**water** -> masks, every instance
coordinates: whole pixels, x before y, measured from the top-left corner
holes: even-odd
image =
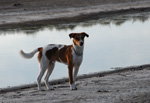
[[[15,30],[1,31],[0,36],[0,77],[0,88],[25,84],[36,82],[36,79],[38,75],[39,71],[37,59],[37,53],[33,58],[28,60],[23,58],[19,55],[19,50],[22,49],[26,52],[29,52],[38,47],[44,46],[51,43],[58,44],[71,44],[72,42],[68,35],[73,32],[81,32],[83,31],[89,34],[89,38],[85,38],[84,58],[78,74],[85,74],[90,73],[110,70],[114,67],[123,67],[127,66],[136,65],[146,64],[150,63],[150,22],[149,13],[144,13],[142,14],[125,15],[121,16],[102,18],[97,20],[93,20],[80,23],[64,24],[39,28],[29,28],[31,29],[24,28],[19,30]],[[68,77],[68,70],[66,65],[58,63],[57,62],[55,68],[50,78],[51,79],[55,79],[64,77]]]

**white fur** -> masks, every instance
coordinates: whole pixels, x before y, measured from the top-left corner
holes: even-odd
[[[53,47],[57,47],[59,50],[64,47],[64,45],[60,45],[57,44],[53,45],[48,45],[44,47],[43,48],[43,52],[42,52],[44,56],[45,54],[48,50],[55,48]]]
[[[72,90],[76,90],[77,89],[74,83],[72,84],[70,84],[70,89]]]
[[[38,53],[38,49],[33,50],[31,53],[26,53],[21,50],[20,51],[20,55],[25,58],[28,59],[32,58],[35,54],[37,51]]]
[[[77,47],[77,46],[73,45],[73,48],[72,49],[73,52],[72,52],[72,55],[73,55],[73,63],[76,64],[77,66],[80,65],[82,63],[83,55],[79,56],[75,52],[74,50],[75,49],[77,53],[82,54],[83,53],[83,48],[84,48],[84,46],[81,47]],[[74,48],[74,49],[73,49]]]
[[[50,60],[45,56],[47,55],[45,55],[47,51],[54,48],[55,47],[57,47],[59,49],[63,48],[66,45],[56,45],[52,44],[54,45],[48,45],[44,47],[43,46],[42,57],[39,64],[40,72],[38,77],[37,80],[38,89],[40,90],[44,90],[41,87],[41,80],[46,70],[47,70],[47,73],[45,79],[44,78],[45,84],[48,90],[50,90],[53,88],[51,87],[50,86],[48,82],[48,79],[52,72],[54,68],[55,64],[56,63],[52,61],[48,61]],[[72,52],[73,60],[74,61],[72,61],[74,65],[73,70],[73,82],[74,83],[70,84],[70,89],[72,90],[76,90],[77,88],[75,86],[75,82],[79,69],[80,66],[82,62],[83,56],[84,43],[82,46],[77,46],[73,44]],[[36,52],[38,52],[38,49],[33,50],[31,53],[26,53],[21,50],[20,53],[22,57],[29,59],[33,57]],[[63,61],[59,58],[62,63]],[[83,40],[80,41],[83,42]],[[80,54],[82,55],[77,55]]]

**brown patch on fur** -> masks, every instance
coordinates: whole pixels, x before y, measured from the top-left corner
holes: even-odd
[[[69,34],[70,38],[73,38],[73,43],[78,46],[80,46],[80,40],[82,40],[84,44],[84,40],[85,36],[88,37],[90,36],[84,32],[80,32],[82,33],[73,33]]]
[[[40,62],[41,61],[43,48],[41,47],[42,48],[38,48],[39,53],[38,56],[38,61]]]
[[[49,62],[55,62],[56,61],[66,63],[68,64],[69,77],[69,81],[71,85],[73,82],[73,63],[72,48],[74,46],[70,45],[69,46],[65,46],[59,50],[57,47],[55,47],[47,51],[46,54],[47,58],[51,61]]]
[[[59,48],[55,47],[51,49],[46,52],[46,55],[48,59],[52,62],[55,62],[58,54],[58,49]]]
[[[80,45],[79,42],[79,40],[76,40],[74,37],[73,42],[74,44],[78,46]]]
[[[73,33],[69,34],[69,37],[72,38],[76,37],[77,35],[81,35],[85,37],[85,36],[88,37],[90,36],[84,32],[80,32],[82,33]]]
[[[72,49],[73,46],[72,45],[68,47],[66,52],[66,56],[68,65],[69,77],[69,81],[71,85],[73,82],[73,62]]]
[[[64,47],[60,49],[58,53],[57,60],[59,62],[67,63],[66,52],[67,54],[66,50],[67,52],[68,46],[64,46]]]

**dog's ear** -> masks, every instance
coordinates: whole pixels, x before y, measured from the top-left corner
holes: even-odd
[[[87,33],[83,32],[82,33],[83,35],[87,37],[89,37],[89,35]]]
[[[70,33],[72,34],[69,34],[70,39],[75,37],[75,33]]]

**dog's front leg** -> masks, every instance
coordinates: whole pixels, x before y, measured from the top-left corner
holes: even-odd
[[[75,66],[74,68],[73,77],[73,82],[75,83],[79,69],[79,66]]]
[[[69,63],[68,65],[69,77],[70,89],[73,90],[77,90],[77,88],[76,88],[74,83],[73,80],[73,67],[72,63]]]

